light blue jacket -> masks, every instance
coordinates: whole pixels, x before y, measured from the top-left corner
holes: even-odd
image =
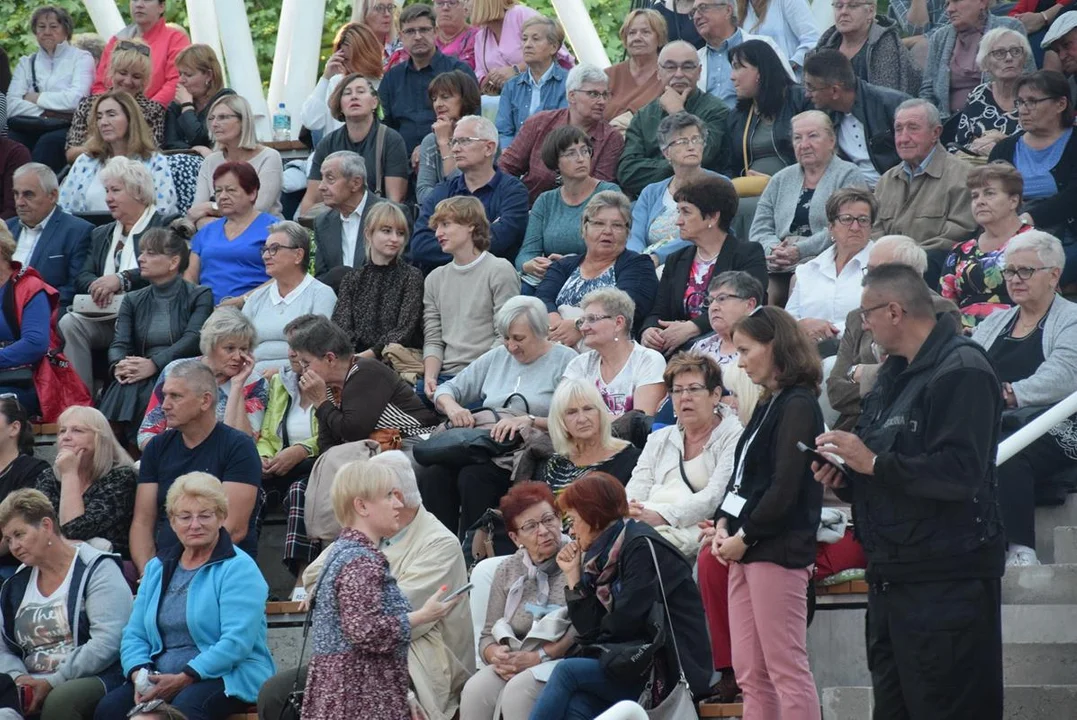
[[[650,225],[664,210],[664,196],[673,178],[671,177],[645,186],[633,206],[632,225],[626,248],[640,254],[648,253],[648,234]],[[668,256],[690,245],[688,241],[681,240],[679,236],[675,239],[663,245],[651,254],[656,255],[663,264]],[[719,177],[726,177],[718,173],[704,169],[705,174]]]
[[[532,114],[531,109],[532,86],[529,81],[530,69],[507,80],[502,89],[495,124],[499,134],[499,147],[503,150],[511,144],[524,122]],[[556,58],[550,70],[550,76],[540,89],[540,103],[535,112],[559,109],[567,107],[567,98],[566,83],[568,71],[557,63]]]
[[[223,678],[226,695],[251,703],[255,702],[262,684],[275,673],[275,665],[267,646],[267,624],[265,612],[268,587],[254,560],[240,549],[234,547],[227,532],[222,527],[218,542],[209,561],[198,570],[187,587],[187,629],[201,652],[187,665],[203,679]],[[145,574],[135,601],[132,613],[121,640],[120,658],[125,678],[140,667],[153,667],[153,658],[165,649],[157,621],[163,587],[172,577],[184,547],[178,543],[172,549],[163,551],[146,565]]]

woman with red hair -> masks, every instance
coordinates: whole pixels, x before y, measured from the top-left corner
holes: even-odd
[[[511,540],[519,547],[518,551],[499,565],[492,582],[485,624],[479,639],[479,652],[485,666],[469,679],[461,695],[460,716],[472,720],[496,720],[498,704],[503,720],[526,720],[544,684],[529,670],[543,663],[562,657],[573,643],[574,637],[565,608],[565,582],[557,562],[557,555],[562,546],[561,517],[555,508],[554,494],[544,482],[524,482],[514,485],[501,500],[499,507]]]
[[[235,305],[241,308],[248,295],[269,279],[262,258],[263,251],[275,256],[284,246],[265,246],[270,226],[279,221],[275,216],[258,210],[255,206],[260,186],[258,174],[252,166],[245,162],[224,162],[213,173],[214,194],[221,218],[204,226],[192,239],[189,267],[184,274],[184,279],[194,284],[208,287],[212,290],[215,305]]]
[[[573,538],[556,557],[565,578],[568,613],[583,652],[556,665],[530,716],[547,720],[596,716],[621,700],[640,700],[654,707],[677,687],[681,670],[695,698],[707,695],[712,671],[711,654],[699,591],[692,577],[692,566],[682,553],[647,524],[630,518],[628,502],[621,482],[607,473],[591,472],[571,483],[558,498],[558,506],[571,522]],[[653,605],[664,602],[667,611],[662,620],[666,641],[654,657],[654,694],[662,697],[641,698],[649,673],[633,678],[608,675],[600,658],[615,644],[649,643],[655,639],[649,629]]]

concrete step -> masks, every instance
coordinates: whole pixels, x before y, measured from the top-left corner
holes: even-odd
[[[1077,526],[1059,526],[1054,529],[1053,536],[1053,555],[1052,562],[1060,564],[1073,564],[1077,563]]]
[[[1047,565],[1008,568],[1002,582],[1002,601],[1004,605],[1077,605],[1077,564],[1055,564]]]
[[[1077,716],[1077,685],[1057,685],[1039,684],[1035,685],[1009,685],[1005,686],[1004,717],[1008,720],[1071,720]],[[866,720],[871,717],[873,706],[871,687],[833,687],[824,689],[822,693],[823,720]]]
[[[1057,506],[1036,508],[1035,515],[1035,526],[1037,553],[1042,563],[1067,562],[1077,562],[1073,555],[1065,557],[1055,557],[1056,528],[1063,527],[1077,527],[1077,494],[1070,494],[1064,504]],[[1071,542],[1063,552],[1063,556],[1075,550],[1074,546]]]

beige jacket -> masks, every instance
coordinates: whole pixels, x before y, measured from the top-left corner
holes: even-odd
[[[408,656],[409,674],[419,702],[431,720],[450,720],[458,709],[460,694],[464,684],[475,670],[475,648],[470,606],[465,597],[443,620],[436,623],[413,627]],[[460,587],[468,581],[466,566],[458,539],[424,508],[420,507],[416,517],[399,535],[381,549],[389,561],[391,571],[413,608],[419,608],[444,584],[451,590]],[[303,579],[309,597],[314,597],[314,585],[329,547],[304,570]]]

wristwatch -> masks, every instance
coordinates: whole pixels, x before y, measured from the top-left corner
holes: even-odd
[[[854,379],[855,373],[859,366],[859,364],[852,364],[846,373],[847,380],[853,381]]]

